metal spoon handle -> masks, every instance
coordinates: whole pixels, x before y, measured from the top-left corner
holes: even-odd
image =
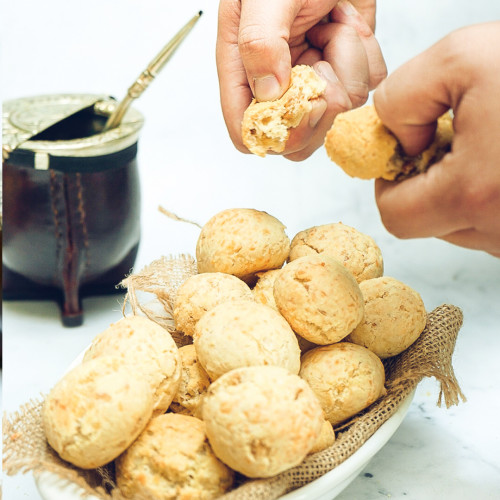
[[[132,101],[141,96],[144,91],[150,84],[158,74],[202,15],[202,11],[199,11],[196,15],[191,18],[162,49],[139,76],[129,88],[125,97],[116,107],[109,117],[102,132],[109,130],[118,126],[121,122]]]

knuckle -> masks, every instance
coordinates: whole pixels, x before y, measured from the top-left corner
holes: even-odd
[[[367,82],[362,82],[350,81],[345,87],[353,107],[355,108],[361,106],[367,102],[369,95],[369,86]]]
[[[372,90],[376,88],[381,82],[385,80],[388,74],[387,68],[384,63],[382,68],[378,69],[371,74],[370,85],[370,90]]]
[[[251,26],[247,26],[241,29],[238,38],[238,45],[241,56],[250,55],[262,55],[270,53],[272,51],[273,45],[272,40],[269,39],[259,26]]]

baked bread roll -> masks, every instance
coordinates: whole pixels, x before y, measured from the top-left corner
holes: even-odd
[[[302,358],[301,369],[299,374],[309,385],[316,395],[323,409],[325,417],[334,427],[366,408],[387,392],[384,387],[385,379],[384,367],[380,359],[373,353],[364,347],[346,342],[341,342],[331,345],[318,347],[307,352]]]
[[[118,356],[129,365],[135,376],[146,380],[154,397],[154,413],[158,414],[166,411],[170,405],[180,383],[181,371],[181,362],[177,347],[169,332],[148,318],[141,316],[128,316],[114,323],[101,333],[95,337],[84,356],[83,362],[103,356],[111,355]]]
[[[207,440],[204,423],[197,418],[171,413],[166,413],[152,419],[142,433],[124,454],[116,460],[116,479],[119,490],[126,498],[135,499],[162,500],[192,499],[209,500],[220,497],[232,487],[234,473],[215,456]]]
[[[245,145],[251,152],[259,156],[264,157],[268,151],[279,153],[283,152],[290,134],[290,129],[298,126],[305,114],[309,113],[312,108],[311,100],[318,98],[323,94],[326,88],[326,82],[316,73],[312,67],[305,65],[299,65],[292,68],[289,87],[282,97],[273,101],[257,102],[254,98],[245,112],[242,123],[242,138]]]
[[[79,365],[65,375],[53,388],[45,399],[42,410],[42,421],[47,441],[61,458],[83,469],[90,469],[105,465],[122,453],[135,439],[148,423],[153,413],[153,395],[148,382],[137,376],[134,369],[117,356],[103,356]]]
[[[292,239],[289,258],[289,262],[307,255],[321,254],[331,256],[343,264],[354,276],[358,283],[366,279],[382,276],[383,272],[383,260],[380,248],[370,236],[362,233],[354,228],[340,222],[316,226],[300,232]]]
[[[274,283],[274,296],[278,309],[297,334],[313,343],[321,345],[330,344],[339,341],[348,335],[359,323],[363,316],[363,298],[358,284],[352,274],[338,261],[326,255],[319,254],[302,257],[295,260],[284,266]]]
[[[204,313],[221,303],[232,300],[238,300],[242,299],[253,300],[252,292],[246,283],[233,275],[216,272],[198,274],[190,277],[179,287],[174,306],[173,313],[176,329],[189,336],[193,336],[196,323]]]
[[[280,268],[286,260],[289,254],[290,242],[285,232],[285,227],[279,220],[265,212],[253,209],[234,208],[224,210],[214,216],[203,226],[197,242],[196,251],[197,264],[199,273],[212,272],[220,272],[234,275],[245,280],[251,280],[257,272],[273,269]]]
[[[300,463],[309,452],[319,436],[324,418],[317,399],[306,382],[299,377],[280,367],[268,366],[237,368],[220,377],[209,388],[203,404],[203,419],[206,423],[208,439],[216,455],[231,468],[249,477],[269,477],[277,474]]]
[[[360,284],[365,306],[363,319],[345,340],[364,346],[382,358],[386,358],[397,355],[415,342],[426,326],[427,316],[424,304],[420,294],[407,285],[391,277],[383,277],[365,281]]]
[[[253,295],[256,302],[261,303],[270,307],[279,312],[279,311],[274,298],[274,283],[277,277],[280,273],[281,269],[267,271],[262,273],[258,273],[258,280],[253,289],[252,290]],[[295,333],[301,353],[303,353],[312,348],[318,346]]]
[[[324,419],[319,435],[313,446],[309,452],[309,454],[317,453],[326,449],[333,445],[336,439],[334,430],[332,424],[328,420]]]
[[[201,406],[202,399],[210,383],[208,375],[199,362],[196,353],[195,348],[193,344],[189,344],[179,348],[179,352],[182,362],[182,372],[180,384],[177,392],[173,399],[170,410],[174,412],[199,417],[201,416]]]
[[[328,156],[350,176],[364,179],[381,178],[388,180],[402,180],[426,171],[432,164],[437,162],[450,150],[453,137],[453,130],[452,117],[450,113],[446,113],[438,119],[438,124],[434,140],[430,146],[420,154],[415,156],[409,156],[405,154],[397,139],[383,124],[377,114],[374,106],[369,105],[338,114],[325,138],[325,146]]]
[[[274,284],[275,280],[280,273],[282,269],[275,269],[256,274],[258,279],[255,285],[252,289],[252,293],[254,298],[256,302],[266,305],[278,311],[274,298],[274,292],[273,294]]]
[[[212,381],[229,371],[235,368],[246,366],[270,365],[283,367],[292,373],[297,374],[300,366],[300,351],[296,337],[290,326],[280,314],[268,306],[244,300],[224,303],[217,306],[208,312],[198,321],[193,338],[197,356],[200,362]]]

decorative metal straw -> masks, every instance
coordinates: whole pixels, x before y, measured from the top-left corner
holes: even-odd
[[[191,18],[163,48],[149,64],[146,68],[128,89],[127,94],[110,115],[104,127],[103,132],[118,126],[121,122],[132,101],[140,97],[145,90],[159,73],[167,62],[196,23],[202,14],[200,10],[196,15]]]

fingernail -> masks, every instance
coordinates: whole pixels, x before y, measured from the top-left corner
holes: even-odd
[[[312,108],[309,114],[309,126],[312,128],[316,127],[316,126],[323,116],[327,108],[327,104],[325,100],[320,98],[312,102]]]
[[[314,68],[318,75],[324,79],[328,82],[335,83],[339,82],[339,79],[337,77],[330,64],[324,61],[319,61],[314,67]]]
[[[254,81],[254,86],[255,98],[259,101],[268,101],[278,99],[281,95],[281,89],[278,81],[274,75],[267,75],[267,76],[255,78]]]
[[[345,0],[340,0],[337,4],[337,6],[341,12],[348,16],[354,15],[356,12],[355,8],[353,6],[349,1]]]

